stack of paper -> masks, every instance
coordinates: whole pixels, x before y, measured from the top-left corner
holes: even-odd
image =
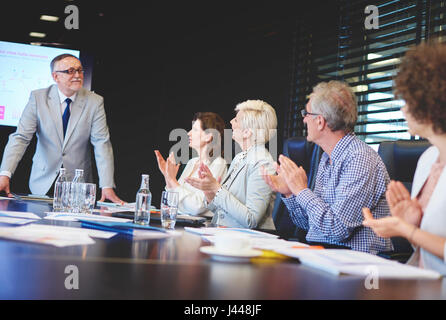
[[[200,228],[188,227],[184,227],[185,231],[186,231],[204,236],[215,236],[219,234],[226,233],[238,233],[242,234],[251,238],[264,238],[277,239],[279,236],[263,232],[250,229],[238,228],[214,227],[207,227]]]
[[[43,218],[46,219],[51,220],[74,221],[79,221],[80,219],[85,220],[97,221],[118,222],[130,223],[133,220],[127,219],[114,217],[98,215],[94,214],[72,213],[66,212],[46,212],[47,214],[48,215]]]
[[[435,271],[423,269],[399,263],[395,261],[389,260],[367,253],[350,250],[337,249],[315,250],[300,248],[282,248],[274,250],[279,253],[291,257],[299,259],[301,263],[336,275],[346,274],[355,275],[366,277],[372,274],[380,278],[421,279],[437,279],[442,276]]]
[[[11,225],[22,225],[30,223],[41,218],[33,213],[29,212],[4,211],[0,211],[0,224]]]
[[[136,203],[127,203],[121,204],[110,202],[103,202],[99,201],[95,204],[99,207],[106,207],[108,212],[122,212],[135,211],[135,207]],[[151,209],[156,209],[156,208],[152,206]]]
[[[88,245],[96,242],[91,238],[90,235],[98,237],[106,238],[114,235],[115,234],[95,231],[94,233],[87,232],[83,229],[44,225],[42,224],[32,224],[32,225],[13,228],[0,228],[0,238],[5,238],[5,239],[29,242],[40,244],[52,245],[57,247],[61,247],[77,245]]]

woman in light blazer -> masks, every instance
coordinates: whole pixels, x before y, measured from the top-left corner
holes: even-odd
[[[419,159],[414,178],[411,195],[401,182],[392,181],[389,185],[386,194],[392,216],[377,220],[374,220],[369,210],[364,208],[364,225],[370,227],[380,236],[385,237],[402,236],[408,239],[416,249],[408,263],[421,267],[435,270],[446,276],[446,172],[445,168],[446,160],[446,44],[422,44],[409,51],[404,58],[395,81],[396,93],[402,97],[406,103],[402,110],[406,118],[411,135],[418,135],[427,139],[433,146],[426,150]]]
[[[244,228],[257,228],[275,230],[272,218],[272,212],[275,196],[272,191],[263,179],[261,174],[262,166],[272,173],[274,160],[265,146],[275,132],[277,125],[277,118],[274,109],[264,101],[258,100],[249,100],[237,105],[235,109],[238,114],[231,120],[232,130],[232,137],[240,146],[242,151],[235,156],[226,175],[220,183],[212,174],[208,167],[204,164],[200,165],[198,178],[191,177],[186,179],[188,183],[204,192],[208,209],[214,212],[213,223],[220,226]]]

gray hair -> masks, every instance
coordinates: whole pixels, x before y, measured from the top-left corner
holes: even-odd
[[[243,129],[251,129],[253,134],[252,137],[253,141],[257,144],[265,144],[271,139],[276,132],[277,124],[277,118],[276,113],[273,107],[267,103],[261,100],[247,100],[237,105],[234,111],[242,112],[242,123],[241,125]]]
[[[310,96],[311,100],[311,112],[321,114],[327,122],[328,127],[333,131],[341,130],[347,133],[354,131],[354,127],[357,121],[358,116],[356,96],[350,86],[345,82],[332,80],[328,82],[322,82],[315,86]]]
[[[54,72],[54,67],[56,63],[57,62],[66,58],[71,57],[76,59],[80,61],[79,58],[71,54],[62,54],[57,56],[50,62],[50,66],[51,72]]]

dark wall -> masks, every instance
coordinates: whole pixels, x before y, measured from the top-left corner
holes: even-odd
[[[82,50],[94,56],[94,64],[92,90],[104,97],[107,116],[114,151],[116,191],[126,201],[133,201],[140,182],[140,174],[145,173],[151,174],[151,188],[154,198],[153,203],[157,206],[164,183],[152,150],[159,149],[164,156],[176,142],[169,142],[169,132],[175,128],[190,129],[193,114],[198,111],[211,111],[219,113],[225,120],[229,129],[236,104],[248,99],[262,99],[271,104],[276,110],[279,122],[279,143],[283,126],[284,114],[289,102],[293,26],[297,13],[294,5],[260,4],[253,6],[248,3],[229,6],[213,7],[193,6],[184,4],[180,7],[156,4],[144,10],[134,6],[126,8],[96,5],[88,8],[88,13],[81,18],[80,29],[67,36],[65,32],[61,37],[74,43]],[[17,192],[26,191],[33,150],[28,150],[13,179],[13,186]],[[12,128],[1,128],[1,151]],[[79,3],[80,13],[85,12],[87,7]]]

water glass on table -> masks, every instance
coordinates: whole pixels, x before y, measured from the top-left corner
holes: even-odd
[[[161,218],[162,227],[168,229],[174,229],[176,221],[178,208],[178,202],[179,196],[178,192],[168,191],[163,191],[162,193],[160,206]]]
[[[72,186],[72,182],[62,182],[62,211],[69,212],[73,211],[72,210]]]
[[[91,214],[93,209],[94,209],[96,198],[96,185],[92,183],[80,183],[79,186],[80,193],[79,195],[80,211],[83,213]]]

